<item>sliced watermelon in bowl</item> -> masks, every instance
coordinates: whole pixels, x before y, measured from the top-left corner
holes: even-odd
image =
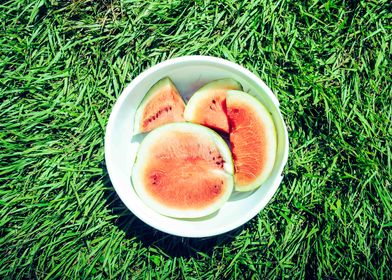
[[[279,186],[282,179],[282,172],[288,158],[288,135],[285,123],[279,109],[279,103],[269,87],[258,77],[240,65],[223,59],[205,56],[187,56],[167,60],[148,69],[135,78],[123,91],[113,108],[106,128],[105,141],[105,158],[107,171],[114,189],[126,207],[137,217],[154,228],[170,234],[186,237],[204,237],[218,235],[234,229],[245,223],[255,216],[267,205]],[[144,203],[136,192],[131,180],[131,173],[139,147],[145,134],[134,134],[134,118],[136,110],[150,88],[158,81],[165,77],[169,77],[181,93],[184,100],[188,100],[195,91],[201,85],[220,79],[231,78],[239,82],[243,87],[243,91],[250,93],[262,102],[273,118],[276,130],[277,142],[277,149],[274,167],[262,187],[250,192],[240,192],[234,191],[227,201],[220,209],[212,214],[198,218],[186,219],[174,218],[160,214]]]

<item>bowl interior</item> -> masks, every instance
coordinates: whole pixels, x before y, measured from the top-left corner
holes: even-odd
[[[248,221],[264,208],[275,192],[281,181],[282,170],[287,161],[288,147],[287,131],[279,109],[279,104],[269,88],[258,78],[247,70],[233,63],[220,59],[208,57],[192,56],[169,60],[148,69],[132,81],[123,92],[113,108],[107,128],[105,140],[105,154],[108,171],[114,188],[125,205],[139,218],[149,225],[167,233],[187,237],[205,237],[220,234],[232,230]],[[276,161],[270,177],[262,186],[252,193],[242,193],[234,192],[227,203],[217,212],[209,216],[197,219],[176,219],[160,215],[145,205],[135,192],[130,179],[132,166],[135,159],[139,144],[142,139],[140,135],[132,136],[134,116],[136,110],[143,97],[154,83],[168,75],[174,82],[187,102],[192,93],[207,82],[221,78],[233,78],[240,82],[246,91],[260,99],[273,116],[277,132],[278,145]]]

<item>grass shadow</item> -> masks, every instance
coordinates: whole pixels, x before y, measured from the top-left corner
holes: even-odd
[[[104,163],[102,167],[105,175],[103,180],[107,189],[105,193],[105,197],[108,205],[114,215],[119,217],[113,221],[117,227],[125,233],[127,239],[131,239],[135,238],[143,243],[144,246],[149,247],[158,247],[164,253],[172,257],[183,257],[188,258],[198,256],[199,252],[209,255],[212,254],[213,248],[216,246],[220,246],[231,242],[241,231],[243,226],[221,235],[203,238],[189,238],[176,236],[162,232],[146,224],[133,214],[123,203],[115,191],[112,185]]]

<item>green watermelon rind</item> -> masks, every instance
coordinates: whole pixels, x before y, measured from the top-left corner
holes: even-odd
[[[132,184],[135,191],[141,200],[148,206],[162,215],[174,218],[199,218],[207,216],[217,211],[226,203],[234,189],[234,180],[233,176],[234,172],[234,167],[231,153],[227,144],[220,135],[211,129],[201,125],[184,122],[164,124],[148,133],[140,144],[132,170],[131,177]],[[143,159],[145,154],[149,152],[148,147],[154,144],[162,138],[161,133],[166,130],[177,131],[189,131],[204,135],[210,138],[217,147],[224,161],[224,170],[216,171],[217,172],[224,172],[226,176],[226,184],[227,188],[222,196],[210,206],[205,209],[198,209],[180,210],[171,208],[161,204],[152,198],[144,191],[141,173],[146,164]]]
[[[176,87],[173,81],[168,77],[164,77],[155,83],[148,91],[138,106],[135,113],[134,122],[134,127],[133,131],[135,135],[136,134],[141,133],[140,126],[144,110],[146,106],[149,102],[155,95],[159,93],[159,89],[165,86],[169,85],[174,88],[175,88],[178,94],[183,102],[185,107],[185,103],[183,98]]]
[[[266,127],[266,131],[270,132],[268,133],[269,144],[269,150],[273,150],[272,155],[268,158],[267,166],[261,174],[251,183],[247,185],[243,186],[235,186],[235,190],[241,192],[251,191],[256,189],[260,187],[269,177],[273,169],[275,162],[276,158],[277,146],[277,134],[275,125],[272,116],[268,110],[260,100],[246,92],[233,90],[229,90],[227,94],[227,104],[229,104],[231,99],[236,99],[248,104],[248,105],[252,107]]]

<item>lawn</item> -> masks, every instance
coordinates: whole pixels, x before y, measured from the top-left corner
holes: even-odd
[[[130,279],[265,279],[392,279],[392,273],[392,88],[391,56],[392,6],[389,1],[162,1],[75,0],[71,1],[42,0],[30,1],[13,0],[0,3],[0,279]],[[224,235],[202,239],[189,239],[167,235],[144,224],[125,208],[112,187],[105,168],[103,142],[106,124],[113,105],[125,86],[143,70],[169,58],[197,54],[217,56],[241,64],[262,78],[278,97],[289,132],[290,152],[282,183],[274,197],[259,215],[241,227]]]

